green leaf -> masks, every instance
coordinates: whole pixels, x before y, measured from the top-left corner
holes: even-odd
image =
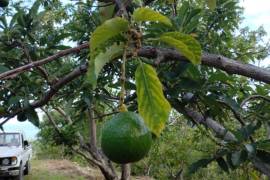
[[[250,156],[253,156],[256,152],[256,146],[253,144],[245,144],[245,148]]]
[[[241,142],[248,139],[251,135],[255,133],[256,129],[257,131],[261,126],[261,122],[259,121],[256,123],[251,123],[241,128],[235,132],[234,133],[238,141]]]
[[[34,125],[38,127],[39,127],[39,118],[36,111],[33,109],[27,109],[27,111],[25,113],[26,118]]]
[[[125,44],[113,44],[113,45],[106,49],[105,52],[102,52],[95,57],[95,58],[90,60],[89,66],[88,68],[87,77],[91,85],[92,84],[94,88],[95,87],[97,82],[98,76],[104,65],[115,58],[119,56],[123,53],[124,45]]]
[[[201,168],[203,168],[208,167],[206,166],[214,160],[214,158],[210,158],[208,159],[203,159],[199,160],[192,164],[191,165],[189,168],[189,174],[192,174],[199,170]]]
[[[26,24],[24,16],[25,15],[23,11],[21,9],[19,12],[18,10],[18,15],[17,20],[18,24],[23,27],[26,27]]]
[[[241,113],[242,109],[238,103],[237,102],[237,101],[230,97],[224,95],[223,97],[223,94],[220,98],[224,103],[225,101],[225,105],[226,104],[235,111]]]
[[[225,171],[225,172],[229,172],[229,168],[225,160],[221,157],[217,159],[216,160],[221,169]]]
[[[115,4],[108,5],[109,3],[102,2],[98,2],[98,6],[100,6],[99,11],[101,22],[103,22],[111,18],[112,18],[115,8]]]
[[[252,180],[260,180],[260,178],[256,173],[255,171],[253,171],[249,172],[250,175]]]
[[[137,68],[135,73],[136,85],[136,89],[138,104],[138,108],[140,115],[144,118],[145,123],[152,132],[158,137],[162,131],[169,116],[170,111],[171,107],[169,103],[164,96],[163,92],[162,85],[158,77],[156,72],[152,66],[146,64],[140,63]]]
[[[270,153],[267,152],[262,150],[257,150],[256,154],[256,158],[257,157],[262,161],[268,164],[270,164]]]
[[[128,21],[125,19],[118,17],[114,18],[113,18],[106,21],[101,25],[95,29],[95,30],[91,36],[90,43],[91,54],[91,58],[92,58],[95,51],[98,48],[108,40],[113,37],[119,34],[128,30]]]
[[[3,73],[9,70],[10,69],[4,66],[0,65],[0,73]]]
[[[15,105],[20,103],[21,97],[19,96],[12,96],[8,101],[8,106],[12,106],[12,105],[16,106]]]
[[[244,149],[242,150],[233,152],[228,155],[230,156],[227,156],[227,161],[231,168],[234,169],[241,165],[243,163],[248,159],[248,152]]]
[[[207,4],[210,9],[213,10],[216,8],[216,0],[207,0]]]
[[[36,17],[41,4],[42,3],[38,0],[37,1],[36,0],[29,11],[29,15],[33,18],[35,18]]]
[[[1,16],[0,19],[1,24],[3,25],[2,28],[4,29],[8,27],[6,16]]]
[[[234,166],[239,166],[241,162],[241,157],[240,159],[241,155],[241,151],[235,151],[237,152],[233,152],[231,157],[232,163]]]
[[[188,59],[194,64],[200,64],[201,62],[201,58],[202,52],[201,47],[198,41],[191,36],[189,35],[178,32],[170,32],[163,34],[160,38],[160,40],[171,46],[175,48],[183,55]]]
[[[266,151],[270,153],[270,140],[268,139],[269,140],[265,140],[256,142],[256,148],[262,150]]]
[[[142,7],[144,8],[139,8],[134,11],[133,16],[134,21],[138,22],[145,21],[159,22],[169,26],[172,26],[170,19],[163,15],[158,12],[155,11],[149,8],[146,8]]]
[[[237,168],[233,165],[232,160],[232,154],[230,153],[229,152],[226,156],[226,160],[231,170],[232,169],[233,170]]]

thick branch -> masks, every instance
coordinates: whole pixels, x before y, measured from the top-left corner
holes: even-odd
[[[218,55],[206,53],[202,55],[202,64],[210,67],[214,67],[225,71],[230,74],[235,74],[244,76],[260,81],[270,84],[270,71],[266,69],[254,66],[255,65],[246,64]],[[21,73],[35,67],[40,66],[64,56],[74,53],[78,52],[89,47],[88,42],[79,46],[65,50],[61,51],[54,55],[44,59],[20,67],[0,74],[0,80],[12,75]],[[142,47],[138,52],[138,56],[147,58],[152,59],[158,58],[160,53],[162,55],[162,59],[159,59],[160,63],[165,63],[171,61],[189,61],[184,56],[180,54],[176,51],[172,49],[159,48],[147,47]]]
[[[223,70],[230,74],[235,74],[244,76],[260,81],[270,84],[270,71],[266,69],[254,66],[255,65],[241,63],[241,62],[224,57],[219,55],[204,53],[202,56],[202,65],[205,65],[211,67],[215,67],[215,68]],[[144,47],[138,52],[138,56],[143,57],[150,58],[156,58],[158,57],[158,53],[162,53],[163,58],[164,59],[160,61],[160,63],[172,61],[187,61],[187,58],[180,54],[176,51],[172,49],[159,49],[151,47]]]
[[[41,100],[37,101],[34,102],[29,105],[34,108],[39,107],[46,104],[58,91],[58,90],[71,81],[78,77],[87,72],[87,66],[85,65],[83,65],[78,68],[77,68],[67,75],[65,76],[54,84],[50,89],[44,96]]]
[[[212,119],[213,118],[208,117],[204,118],[204,116],[200,113],[193,110],[189,108],[184,108],[184,109],[190,118],[191,118],[198,123],[202,124],[209,128],[210,129],[219,137],[220,137],[226,141],[235,142],[237,140],[233,134],[229,131],[225,129],[222,125]]]

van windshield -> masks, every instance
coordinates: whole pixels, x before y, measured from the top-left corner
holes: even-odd
[[[0,133],[0,147],[3,146],[19,146],[20,144],[20,137],[19,133]]]

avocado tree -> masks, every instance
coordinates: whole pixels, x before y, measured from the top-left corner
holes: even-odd
[[[216,144],[215,153],[194,163],[190,168],[189,173],[193,173],[201,167],[205,167],[215,160],[224,171],[230,171],[248,162],[263,175],[270,176],[270,142],[269,138],[270,98],[270,70],[249,64],[266,58],[269,52],[269,46],[261,41],[266,32],[261,28],[256,31],[239,28],[242,10],[239,6],[237,0],[210,0],[206,2],[201,0],[185,1],[170,0],[166,1],[152,0],[121,1],[117,0],[94,0],[70,2],[55,0],[36,0],[31,3],[12,1],[0,10],[0,52],[1,118],[0,127],[14,117],[21,121],[28,120],[38,127],[39,123],[36,109],[42,109],[54,128],[57,135],[73,151],[81,155],[91,164],[98,166],[106,179],[119,179],[111,160],[122,164],[122,179],[128,179],[130,168],[128,163],[143,157],[150,147],[151,139],[159,138],[170,118],[171,110],[179,113],[195,126],[202,127]],[[114,118],[105,122],[101,145],[97,137],[98,123],[111,116]],[[53,117],[56,112],[63,118],[60,126]],[[137,131],[146,134],[147,138],[141,138]],[[150,138],[148,130],[153,134]]]

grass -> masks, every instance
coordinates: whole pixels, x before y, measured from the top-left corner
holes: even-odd
[[[24,177],[25,180],[85,180],[85,178],[81,176],[76,177],[72,176],[69,174],[64,174],[60,172],[62,171],[52,172],[47,170],[42,167],[42,161],[38,160],[33,160],[31,165],[32,167],[30,174]]]

